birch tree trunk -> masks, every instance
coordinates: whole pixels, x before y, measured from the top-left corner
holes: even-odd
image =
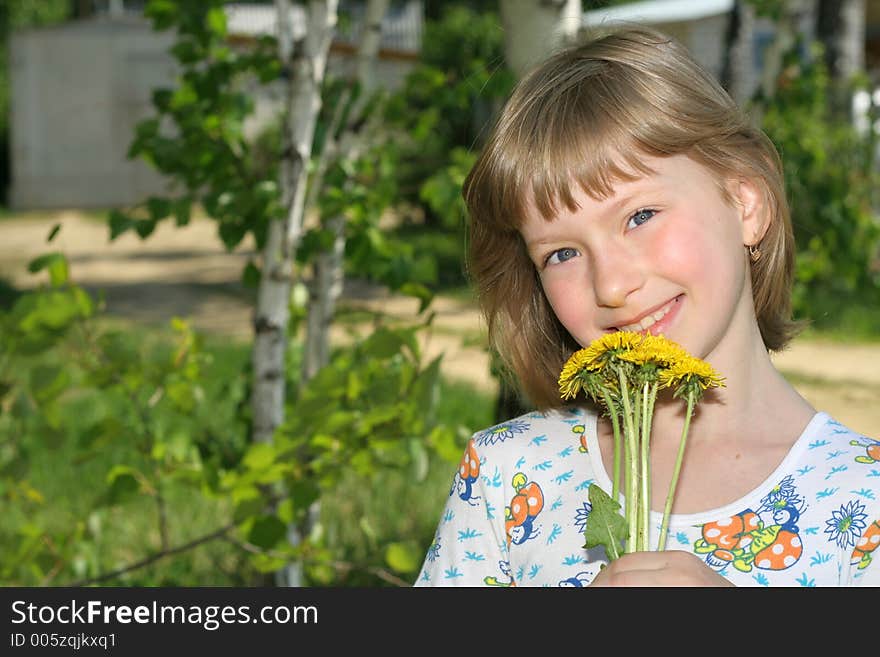
[[[866,12],[865,0],[819,0],[816,15],[816,37],[824,45],[824,58],[832,84],[831,108],[835,115],[846,121],[852,120],[852,92],[851,83],[856,75],[864,71],[865,50]]]
[[[328,218],[324,223],[324,228],[333,234],[332,248],[317,256],[314,267],[314,275],[309,288],[310,298],[306,327],[306,339],[302,369],[302,379],[307,381],[329,362],[330,348],[330,329],[338,300],[343,292],[344,277],[345,219],[342,215]],[[381,40],[382,20],[389,6],[389,0],[368,0],[364,18],[364,23],[357,55],[355,79],[360,88],[360,97],[349,115],[358,123],[364,103],[369,99],[376,86],[375,66]],[[363,128],[357,131],[350,127],[342,131],[338,141],[332,136],[338,133],[334,126],[330,131],[318,171],[322,173],[328,160],[336,157],[357,158],[361,151]],[[312,188],[316,193],[321,186],[319,174],[313,182]]]
[[[320,88],[326,66],[329,47],[337,17],[337,0],[310,0],[308,5],[306,33],[301,43],[294,42],[290,0],[275,0],[278,16],[278,39],[279,57],[287,73],[286,119],[283,131],[284,144],[279,184],[284,215],[271,219],[262,256],[262,269],[254,320],[255,337],[252,355],[253,387],[251,402],[253,415],[253,439],[258,442],[271,442],[275,431],[284,420],[286,351],[290,296],[294,280],[294,254],[301,237],[308,165],[316,120],[321,101]],[[299,585],[301,581],[301,566],[292,564],[286,571],[284,584]],[[292,543],[298,541],[293,529]]]
[[[504,34],[504,47],[506,61],[515,74],[519,77],[555,49],[573,40],[579,32],[583,18],[582,4],[580,0],[499,0],[500,15]]]
[[[825,45],[825,60],[831,76],[847,80],[864,70],[866,18],[866,0],[818,0],[816,36]]]
[[[745,106],[751,98],[755,89],[753,51],[755,16],[753,6],[746,0],[736,0],[730,13],[728,27],[725,37],[725,46],[724,59],[720,76],[722,84],[740,106]]]

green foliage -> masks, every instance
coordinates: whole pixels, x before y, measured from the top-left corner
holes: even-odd
[[[462,154],[478,146],[485,127],[502,101],[512,89],[515,77],[503,61],[503,36],[496,13],[478,12],[471,8],[453,4],[445,9],[439,21],[426,21],[420,61],[406,77],[403,87],[390,98],[385,116],[389,124],[404,132],[405,136],[400,140],[400,167],[397,173],[402,199],[426,209],[428,219],[460,230],[460,206],[457,200],[440,202],[435,189],[426,191],[428,202],[422,195],[423,185],[437,185],[432,176],[451,167],[455,173],[445,174],[453,180],[462,164]]]
[[[169,494],[186,489],[193,499],[215,500],[220,473],[238,462],[246,444],[246,429],[236,413],[245,389],[239,373],[218,371],[199,339],[182,320],[174,323],[174,336],[163,340],[99,326],[94,302],[83,290],[65,279],[66,263],[58,253],[32,261],[30,269],[52,268],[49,286],[21,295],[9,311],[0,315],[4,338],[0,360],[3,396],[0,400],[0,497],[13,504],[3,528],[1,577],[5,582],[56,583],[95,576],[114,567],[113,555],[100,552],[100,534],[92,525],[116,509],[127,508],[138,498],[148,498],[161,518]],[[51,499],[40,492],[65,470],[70,469],[67,490],[56,489]],[[46,450],[66,455],[66,462],[56,462],[52,472],[40,472],[54,460],[47,458]],[[72,496],[74,518],[58,517],[66,496]],[[155,549],[163,547],[167,538],[163,529]],[[105,461],[100,469],[89,467],[96,461]],[[161,519],[160,526],[175,520]]]
[[[217,221],[219,236],[227,248],[233,249],[250,233],[260,247],[264,242],[268,220],[279,213],[277,159],[263,157],[257,145],[245,137],[244,123],[254,111],[252,85],[269,83],[277,79],[281,71],[272,37],[257,39],[252,48],[241,50],[232,48],[226,38],[226,22],[221,0],[173,2],[169,0],[151,0],[144,10],[156,30],[177,29],[177,39],[171,51],[180,66],[177,88],[155,89],[152,98],[156,116],[140,122],[128,153],[130,158],[142,157],[177,184],[177,195],[173,198],[152,197],[128,210],[114,210],[109,217],[112,239],[132,229],[142,238],[148,237],[160,221],[172,218],[179,227],[190,221],[190,207],[197,202]]]
[[[875,217],[876,196],[879,180],[874,157],[876,142],[872,137],[860,135],[845,117],[836,116],[829,100],[837,91],[834,81],[830,80],[820,52],[817,48],[809,60],[790,55],[775,96],[764,114],[763,126],[780,151],[784,162],[786,184],[791,206],[797,249],[794,298],[795,314],[815,319],[816,327],[829,328],[846,321],[848,313],[880,305],[880,224]],[[849,85],[844,92],[851,93]]]
[[[6,511],[0,534],[0,581],[7,585],[68,584],[92,580],[127,585],[255,585],[268,572],[294,557],[305,561],[311,583],[341,585],[402,585],[412,579],[424,553],[443,500],[435,493],[446,487],[450,469],[473,427],[488,423],[469,389],[442,394],[438,359],[423,365],[418,340],[419,326],[379,327],[369,336],[337,350],[330,365],[308,383],[292,390],[287,421],[272,444],[250,444],[248,423],[249,367],[247,348],[209,345],[182,320],[173,321],[170,333],[122,330],[107,322],[88,294],[65,278],[57,275],[47,286],[22,294],[0,319],[0,498]],[[317,498],[323,502],[320,520],[307,540],[295,550],[285,542],[287,524],[303,515]],[[30,269],[58,267],[60,255],[36,258]],[[189,543],[199,544],[172,557],[169,551]],[[422,485],[425,491],[415,501],[412,494]],[[152,558],[157,563],[127,569]]]
[[[440,217],[443,226],[456,232],[463,231],[466,218],[466,208],[461,191],[467,174],[476,162],[476,153],[460,147],[455,147],[450,151],[448,164],[426,179],[423,183],[420,190],[420,198],[434,214]]]

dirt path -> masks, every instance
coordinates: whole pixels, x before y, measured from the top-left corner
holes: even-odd
[[[41,213],[0,221],[0,276],[20,288],[32,287],[43,279],[26,272],[27,261],[49,250],[63,251],[70,260],[72,278],[91,291],[103,293],[108,313],[144,323],[163,324],[175,315],[189,318],[197,329],[247,341],[251,334],[251,296],[238,280],[243,267],[253,252],[249,243],[229,254],[220,247],[213,223],[202,219],[181,230],[165,224],[145,242],[129,234],[110,244],[106,225],[73,212]],[[880,436],[880,344],[847,344],[799,339],[786,351],[775,356],[775,362],[809,401],[859,431],[874,437]],[[496,387],[488,371],[488,357],[482,345],[483,324],[470,303],[443,297],[434,300],[434,330],[425,339],[424,347],[428,356],[444,353],[443,368],[445,375],[469,381],[489,391]],[[343,302],[350,307],[362,307],[402,319],[413,318],[418,304],[412,299],[392,297],[376,287],[347,284]],[[52,226],[59,221],[63,227],[51,245],[44,242]]]

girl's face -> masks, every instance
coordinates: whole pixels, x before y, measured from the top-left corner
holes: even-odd
[[[606,332],[626,330],[665,335],[695,356],[714,362],[736,361],[742,349],[754,348],[754,339],[761,340],[754,314],[744,244],[756,242],[762,234],[760,198],[753,184],[738,181],[729,188],[737,204],[726,203],[714,174],[683,154],[665,158],[644,157],[655,173],[631,182],[618,182],[611,196],[597,201],[576,187],[575,197],[580,207],[572,212],[564,208],[552,221],[546,221],[534,208],[520,230],[546,295],[560,322],[583,347]]]

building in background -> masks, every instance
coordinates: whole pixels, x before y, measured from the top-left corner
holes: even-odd
[[[584,27],[588,30],[600,30],[604,28],[624,24],[647,25],[661,30],[683,43],[707,69],[719,79],[723,78],[731,14],[735,7],[735,0],[646,0],[584,12]],[[773,39],[775,31],[771,20],[750,18],[746,29],[748,42],[742,53],[741,68],[735,81],[730,81],[732,95],[739,100],[750,98],[760,83],[764,50]]]
[[[155,88],[173,86],[178,67],[168,51],[175,37],[167,32],[155,32],[140,10],[116,0],[102,13],[49,28],[33,29],[12,35],[10,46],[10,207],[14,209],[57,208],[102,208],[129,205],[166,192],[166,180],[143,161],[126,159],[136,123],[154,114],[150,96]],[[405,4],[393,4],[383,22],[376,78],[391,89],[399,84],[418,57],[422,31],[422,3],[418,0],[411,0]],[[276,10],[272,4],[233,3],[226,6],[230,42],[243,45],[256,36],[275,32]],[[355,3],[348,11],[353,20],[342,23],[328,60],[329,72],[346,73],[353,64],[363,8]],[[280,101],[276,89],[254,86],[256,111],[248,127],[252,133],[271,118]],[[292,7],[294,30],[304,31],[305,17],[302,6]]]

